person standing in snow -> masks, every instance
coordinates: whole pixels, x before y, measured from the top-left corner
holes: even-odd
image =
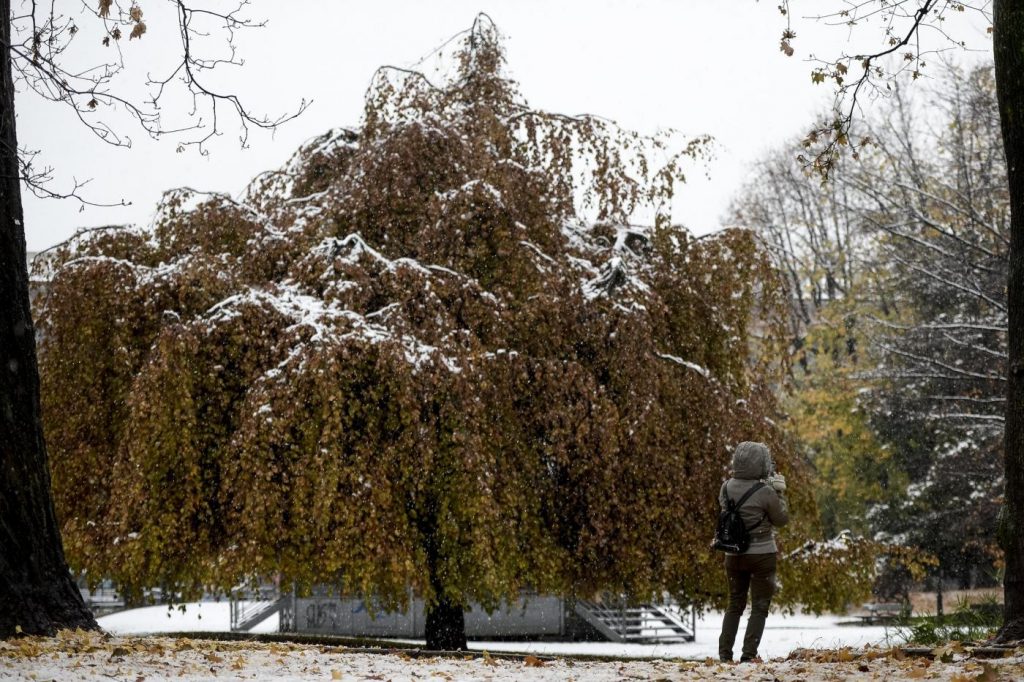
[[[734,450],[731,469],[732,477],[722,485],[718,501],[723,510],[731,499],[736,504],[751,489],[756,488],[738,511],[750,535],[750,547],[741,554],[726,553],[724,561],[729,587],[729,603],[724,615],[719,644],[720,659],[724,662],[732,661],[734,644],[741,616],[746,606],[748,591],[750,592],[751,612],[743,642],[741,661],[749,661],[756,658],[771,600],[775,590],[776,567],[778,549],[775,542],[774,529],[785,525],[789,519],[787,504],[783,495],[786,488],[784,476],[775,473],[768,447],[764,443],[742,442]]]

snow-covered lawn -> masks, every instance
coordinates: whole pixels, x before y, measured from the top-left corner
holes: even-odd
[[[488,680],[499,682],[526,680],[584,680],[597,682],[628,679],[673,680],[731,679],[736,680],[802,680],[806,682],[864,679],[905,680],[1010,680],[1024,677],[1024,654],[994,662],[963,660],[946,663],[904,658],[879,648],[857,657],[847,650],[791,660],[777,660],[759,664],[723,665],[715,663],[653,659],[601,662],[564,659],[544,660],[532,657],[512,661],[482,654],[448,657],[414,658],[402,653],[373,654],[350,652],[331,647],[277,643],[227,642],[161,637],[128,637],[80,632],[65,632],[53,638],[28,638],[0,641],[0,680],[80,682],[110,679],[143,682],[162,680],[206,681],[223,679],[290,682],[314,680]]]
[[[765,657],[784,657],[797,648],[821,648],[860,647],[869,644],[887,644],[893,630],[878,626],[869,627],[838,625],[841,619],[833,616],[793,615],[770,614],[758,653]],[[510,651],[557,655],[588,654],[652,658],[680,658],[701,659],[718,656],[718,643],[722,614],[712,611],[697,620],[696,641],[683,644],[659,645],[624,644],[601,642],[557,643],[550,642],[470,642],[471,648],[485,648],[490,651]],[[738,657],[746,622],[745,617],[740,626],[734,653]]]
[[[606,642],[496,642],[472,641],[469,647],[476,650],[519,652],[541,655],[596,655],[647,658],[681,658],[700,659],[717,656],[717,642],[722,614],[713,612],[698,619],[696,642],[668,645],[619,644]],[[887,644],[892,631],[880,626],[869,627],[838,625],[840,618],[832,616],[792,615],[771,614],[768,619],[760,651],[765,657],[784,657],[797,648],[823,648],[862,647],[868,644]],[[225,632],[230,630],[229,604],[225,602],[203,602],[186,605],[184,612],[156,606],[116,613],[99,619],[100,625],[109,633],[127,635],[193,631]],[[254,628],[252,632],[277,632],[278,616],[274,615]],[[736,648],[737,657],[745,624],[743,620]]]
[[[103,629],[112,634],[150,634],[174,632],[230,632],[230,604],[226,601],[210,601],[184,604],[184,611],[177,607],[170,609],[166,606],[153,606],[123,611],[99,618],[98,623]],[[253,628],[250,632],[259,633],[278,632],[279,616],[275,614]]]

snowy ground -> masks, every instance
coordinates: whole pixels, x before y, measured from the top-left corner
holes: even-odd
[[[766,657],[784,657],[797,648],[834,649],[844,647],[862,647],[869,644],[887,645],[894,633],[881,626],[866,627],[838,625],[840,618],[832,616],[792,615],[773,614],[769,617],[759,653]],[[700,659],[717,656],[717,641],[721,620],[721,613],[710,613],[699,619],[697,625],[697,640],[691,643],[671,645],[620,644],[604,642],[470,642],[470,649],[529,653],[539,655],[596,655],[647,658],[679,658]],[[100,626],[112,634],[127,635],[196,631],[217,632],[230,630],[229,605],[225,602],[204,602],[187,605],[184,612],[159,606],[136,609],[110,615],[99,619]],[[278,616],[274,615],[253,629],[253,632],[277,632]],[[744,619],[738,640],[742,639]],[[736,656],[740,652],[737,641]]]
[[[848,650],[821,652],[800,658],[738,665],[654,659],[600,662],[567,659],[545,660],[530,656],[514,660],[497,658],[488,654],[445,657],[414,658],[402,653],[373,654],[349,652],[333,647],[276,643],[228,642],[160,637],[128,637],[80,632],[64,632],[53,638],[28,638],[0,641],[0,680],[80,682],[110,679],[132,682],[238,680],[293,682],[309,680],[353,681],[360,680],[489,680],[495,682],[526,680],[584,680],[597,682],[628,679],[671,680],[799,680],[810,682],[863,679],[902,680],[937,679],[951,682],[1017,680],[1024,678],[1024,652],[1018,651],[1014,657],[990,662],[967,659],[960,654],[948,663],[902,657],[900,650],[872,649],[862,653]]]
[[[216,602],[215,601],[184,604],[184,611],[178,608],[170,609],[166,606],[154,606],[123,611],[99,618],[98,623],[103,629],[112,634],[122,634],[127,635],[178,632],[230,632],[230,604],[226,601]],[[253,628],[250,632],[259,633],[278,632],[278,615],[275,614]]]
[[[841,618],[826,616],[770,614],[758,653],[765,657],[784,657],[797,648],[820,648],[861,647],[868,644],[886,644],[892,631],[880,626],[867,627],[838,625]],[[652,658],[680,658],[701,659],[718,656],[718,640],[722,613],[712,612],[698,619],[696,641],[684,644],[658,645],[622,644],[603,642],[556,643],[550,642],[470,642],[471,648],[485,648],[490,651],[510,651],[557,655],[588,654]],[[746,617],[741,622],[735,653],[737,657],[746,623]]]

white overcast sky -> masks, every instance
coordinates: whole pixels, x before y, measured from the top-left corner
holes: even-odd
[[[176,137],[153,141],[125,120],[118,128],[133,139],[132,149],[114,148],[94,138],[70,113],[29,93],[20,93],[16,103],[20,145],[42,151],[37,163],[55,167],[54,190],[65,189],[73,180],[94,179],[83,192],[92,201],[131,201],[131,207],[83,209],[73,200],[40,200],[25,194],[27,249],[35,252],[68,238],[77,228],[118,223],[149,224],[161,191],[180,186],[238,194],[257,172],[281,166],[302,142],[332,127],[358,125],[366,86],[374,70],[382,64],[409,66],[455,33],[471,25],[478,11],[488,13],[506,37],[508,69],[532,106],[558,112],[599,114],[646,133],[670,127],[691,135],[710,134],[717,138],[717,155],[707,171],[696,165],[674,204],[674,218],[699,234],[719,229],[728,201],[739,189],[752,162],[805,130],[832,100],[827,86],[811,84],[809,56],[857,50],[846,43],[852,32],[803,18],[838,3],[828,0],[792,0],[796,55],[787,59],[778,49],[785,22],[774,0],[360,0],[253,0],[247,14],[268,20],[267,27],[244,34],[238,42],[245,66],[222,73],[217,82],[239,94],[252,111],[277,114],[295,107],[303,97],[314,100],[307,112],[272,135],[254,131],[248,149],[240,150],[234,121],[225,121],[225,133],[204,157],[191,150],[176,154]],[[147,71],[158,75],[174,64],[177,33],[166,0],[138,0],[150,28],[142,40],[122,41],[128,69],[120,87],[133,94]],[[949,27],[979,52],[959,59],[987,59],[992,46],[977,18],[969,25]],[[103,34],[95,19],[79,13],[80,0],[57,0],[75,15],[81,29],[76,42],[97,46]],[[878,47],[878,27],[862,27],[853,33],[860,48]],[[196,0],[195,4],[224,4],[218,0]],[[171,99],[164,109],[184,106]]]

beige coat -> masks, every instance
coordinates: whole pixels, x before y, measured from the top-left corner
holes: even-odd
[[[778,551],[774,536],[774,529],[786,525],[789,520],[788,507],[784,497],[777,493],[770,485],[766,484],[747,499],[740,511],[740,516],[750,531],[751,543],[745,554],[759,554],[774,553]],[[721,486],[719,504],[724,509],[728,498],[737,501],[752,487],[773,472],[769,449],[761,443],[744,442],[739,444],[734,452],[732,463],[732,477]]]

